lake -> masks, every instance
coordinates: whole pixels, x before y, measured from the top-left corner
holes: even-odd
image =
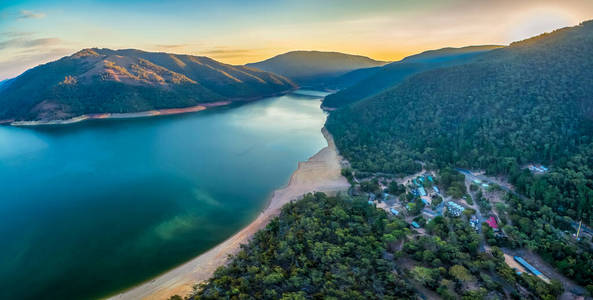
[[[204,252],[227,238],[252,221],[265,206],[272,191],[287,183],[298,162],[305,160],[327,145],[321,133],[326,116],[319,107],[321,97],[325,94],[309,91],[297,91],[292,94],[190,114],[127,120],[96,120],[70,125],[27,128],[0,127],[0,283],[0,299],[90,299],[108,296],[162,273]]]

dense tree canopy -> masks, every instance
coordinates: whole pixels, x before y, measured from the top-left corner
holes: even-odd
[[[547,202],[556,212],[578,219],[582,218],[590,225],[593,221],[593,70],[593,22],[587,22],[576,27],[568,28],[513,44],[508,47],[490,51],[471,63],[428,71],[413,76],[385,92],[332,113],[327,122],[327,127],[334,135],[338,147],[354,168],[363,171],[379,171],[397,174],[408,174],[420,170],[419,160],[431,166],[456,166],[482,169],[495,174],[512,174],[519,189],[541,202]],[[549,174],[542,176],[521,176],[521,167],[530,162],[539,162],[554,167]]]
[[[403,280],[393,272],[394,266],[393,261],[384,258],[387,243],[405,236],[407,225],[398,219],[389,220],[385,212],[361,201],[328,197],[319,193],[314,195],[309,194],[302,200],[289,204],[284,207],[280,216],[272,221],[266,228],[255,235],[250,243],[241,250],[228,265],[217,270],[213,278],[199,288],[194,299],[298,299],[323,298],[346,299],[399,299],[412,298],[413,292]]]

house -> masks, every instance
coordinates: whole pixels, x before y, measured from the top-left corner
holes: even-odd
[[[433,190],[438,194],[440,193],[440,191],[438,187],[437,186],[433,186]]]
[[[446,205],[447,205],[447,210],[452,216],[456,216],[456,217],[461,215],[465,209],[464,207],[452,201],[448,201]]]
[[[390,211],[393,215],[397,215],[395,216],[399,215],[399,211],[395,210],[397,209],[391,208],[390,207]]]
[[[472,180],[473,182],[473,183],[477,184],[481,184],[481,180],[477,179]]]
[[[479,227],[479,221],[476,215],[472,215],[469,221],[470,222],[470,226],[475,230],[479,232],[480,228]]]
[[[482,183],[482,187],[484,188],[488,188],[489,186],[490,185],[486,183]]]
[[[369,200],[368,203],[369,205],[373,205],[375,203],[373,201]]]
[[[498,225],[496,219],[492,216],[490,216],[490,217],[486,222],[492,229],[497,230],[498,230]]]
[[[418,192],[420,196],[426,196],[427,194],[424,188],[422,187],[418,187]]]
[[[433,177],[429,175],[427,177],[429,181],[434,182]]]
[[[420,226],[417,222],[413,221],[412,223],[411,221],[411,225],[415,228],[420,228]]]

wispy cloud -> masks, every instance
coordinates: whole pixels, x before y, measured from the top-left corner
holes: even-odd
[[[19,19],[38,19],[43,18],[47,15],[45,13],[32,11],[30,10],[21,10],[19,15],[18,18]]]
[[[188,44],[158,44],[157,43],[156,48],[166,50],[183,49],[188,47],[192,45]]]
[[[244,57],[253,56],[258,54],[261,50],[254,49],[232,48],[221,46],[222,47],[217,47],[210,49],[199,51],[200,55],[211,56],[215,58],[225,58]]]
[[[61,40],[58,38],[39,38],[35,39],[17,38],[12,38],[4,41],[0,41],[0,50],[3,50],[11,48],[29,48],[44,47],[57,45],[61,43]]]
[[[43,63],[57,59],[66,55],[72,54],[73,50],[64,48],[53,48],[47,49],[43,48],[38,51],[28,51],[22,52],[20,51],[16,53],[8,59],[3,60],[0,56],[0,80],[14,77],[20,74],[24,71]]]

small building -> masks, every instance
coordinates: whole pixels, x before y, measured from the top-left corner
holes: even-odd
[[[498,225],[496,219],[492,216],[490,216],[486,222],[492,229],[497,230],[498,230]]]
[[[373,205],[375,203],[373,201],[369,200],[368,203],[369,205]]]
[[[420,196],[426,196],[427,194],[424,188],[422,187],[418,187],[418,192]]]
[[[482,186],[484,188],[488,188],[489,186],[490,185],[486,183],[482,183],[481,187]]]
[[[479,227],[479,221],[476,215],[472,215],[469,221],[470,222],[470,226],[475,230],[479,232],[480,228]]]
[[[457,216],[456,217],[461,215],[465,209],[464,207],[452,201],[448,201],[447,204],[447,209],[449,213],[453,216]]]
[[[420,226],[417,222],[413,221],[412,223],[411,221],[411,225],[415,228],[420,228]]]
[[[429,175],[427,177],[429,181],[434,182],[433,177]]]
[[[422,198],[421,197],[421,201],[426,205],[429,205],[429,203],[426,199]]]
[[[473,182],[473,183],[477,184],[481,184],[481,180],[477,179],[472,180]]]
[[[440,193],[440,191],[438,187],[437,186],[433,186],[433,190],[438,194]]]
[[[517,256],[514,256],[515,261],[516,261],[520,264],[525,268],[536,276],[541,276],[542,274],[541,272],[527,262],[521,257]]]
[[[535,173],[544,173],[548,171],[549,169],[546,167],[542,165],[529,165],[528,168],[531,171]]]
[[[390,211],[393,215],[397,215],[395,216],[399,215],[399,211],[395,210],[397,209],[391,208],[390,207]]]

